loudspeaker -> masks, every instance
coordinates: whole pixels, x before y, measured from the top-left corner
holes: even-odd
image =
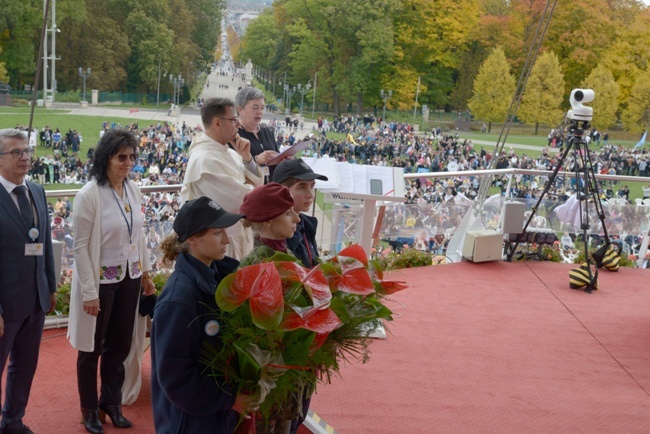
[[[463,250],[463,256],[473,262],[483,262],[495,260],[499,260],[502,258],[503,244],[503,233],[492,231],[494,230],[479,230],[475,231],[468,231],[465,236]]]
[[[502,228],[504,233],[513,234],[520,234],[523,232],[525,209],[526,207],[524,203],[518,202],[507,202],[505,205]]]

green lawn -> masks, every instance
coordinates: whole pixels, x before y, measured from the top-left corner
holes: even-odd
[[[105,121],[118,123],[123,126],[127,125],[135,120],[127,118],[113,118],[86,116],[69,116],[65,110],[37,110],[34,116],[33,127],[39,131],[45,126],[49,126],[55,130],[58,128],[63,136],[70,129],[78,131],[82,136],[82,141],[80,149],[80,155],[83,160],[89,147],[94,147],[99,139],[99,133]],[[29,110],[22,113],[0,111],[0,128],[12,128],[17,125],[25,127],[29,126]],[[52,154],[52,150],[37,146],[36,151],[36,157],[40,157]],[[138,120],[140,126],[144,126],[149,125],[148,121]],[[151,120],[152,124],[158,122]],[[13,110],[25,110],[22,108]]]

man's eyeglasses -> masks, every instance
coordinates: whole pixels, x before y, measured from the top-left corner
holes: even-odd
[[[13,158],[18,159],[22,158],[23,153],[29,156],[30,157],[32,157],[34,153],[34,150],[30,148],[26,149],[14,149],[10,151],[0,153],[0,155],[12,154],[11,155]]]
[[[136,155],[134,154],[118,154],[116,156],[119,162],[123,163],[127,161],[127,159],[133,162],[136,160]]]
[[[238,121],[239,123],[239,117],[227,118],[222,118],[224,117],[218,119],[226,120],[230,121],[236,124]]]

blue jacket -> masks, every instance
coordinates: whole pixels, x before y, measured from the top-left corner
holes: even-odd
[[[177,257],[175,270],[168,280],[157,302],[151,331],[152,383],[152,401],[156,434],[225,434],[233,432],[238,420],[238,413],[230,409],[235,402],[236,390],[204,373],[205,367],[198,361],[203,341],[219,342],[220,338],[214,326],[218,316],[213,312],[219,311],[215,301],[216,288],[221,279],[234,271],[240,262],[230,258],[213,262],[211,268],[188,254],[182,253]]]
[[[318,220],[314,217],[300,213],[300,221],[296,226],[296,230],[292,238],[287,239],[287,246],[291,251],[306,267],[311,268],[318,264],[318,249],[316,241],[316,235]]]

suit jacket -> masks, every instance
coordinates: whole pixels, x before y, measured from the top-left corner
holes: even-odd
[[[56,283],[52,245],[50,221],[47,209],[45,192],[43,187],[30,181],[26,181],[36,213],[39,236],[36,242],[43,243],[43,256],[25,256],[25,245],[32,242],[28,235],[29,228],[23,219],[18,208],[10,195],[4,187],[0,186],[0,312],[5,322],[25,318],[31,313],[37,300],[44,312],[50,310],[50,294],[56,292]]]

